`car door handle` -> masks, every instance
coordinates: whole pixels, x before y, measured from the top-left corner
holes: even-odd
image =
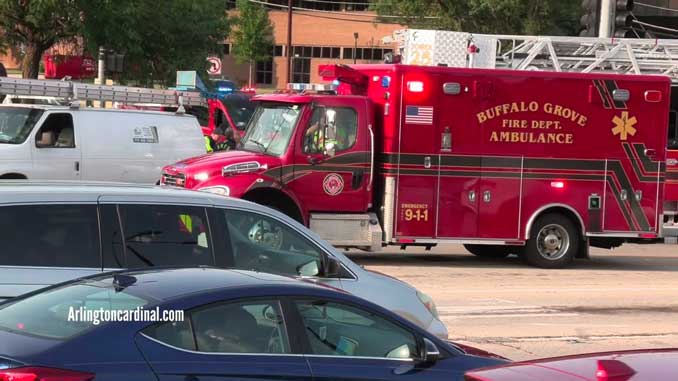
[[[146,158],[151,159],[153,158],[153,154],[152,153],[148,153],[144,155],[145,157]]]
[[[80,165],[79,161],[75,161],[74,166],[75,171],[78,172],[80,171]]]

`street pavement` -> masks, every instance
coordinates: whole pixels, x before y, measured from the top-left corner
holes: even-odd
[[[436,302],[441,318],[448,328],[451,339],[487,350],[515,360],[612,350],[650,348],[678,347],[678,245],[626,245],[613,251],[592,248],[590,260],[576,260],[572,267],[561,270],[547,270],[528,267],[517,256],[499,260],[480,259],[468,253],[459,245],[444,245],[427,252],[419,247],[402,252],[396,248],[378,254],[350,253],[351,258],[365,267],[394,276],[409,283],[432,296]]]

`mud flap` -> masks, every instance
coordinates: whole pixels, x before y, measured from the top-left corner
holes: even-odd
[[[589,240],[585,238],[581,240],[578,251],[575,257],[575,258],[590,259],[589,248]]]

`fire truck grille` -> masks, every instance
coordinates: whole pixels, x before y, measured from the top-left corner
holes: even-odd
[[[183,174],[179,174],[173,175],[165,173],[163,173],[163,184],[170,186],[181,187],[185,187],[185,175]]]

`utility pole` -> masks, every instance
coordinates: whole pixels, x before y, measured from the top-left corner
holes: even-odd
[[[98,56],[98,78],[99,84],[104,85],[105,83],[105,48],[102,46],[99,47]]]
[[[292,77],[292,56],[293,52],[292,45],[292,6],[293,0],[288,0],[288,12],[287,45],[287,84],[291,83]]]
[[[613,36],[615,26],[615,22],[616,0],[601,0],[600,7],[600,20],[598,33],[598,37],[603,38],[609,38]]]
[[[354,44],[353,59],[353,63],[356,64],[357,50],[358,40],[359,36],[358,32],[354,32]]]

